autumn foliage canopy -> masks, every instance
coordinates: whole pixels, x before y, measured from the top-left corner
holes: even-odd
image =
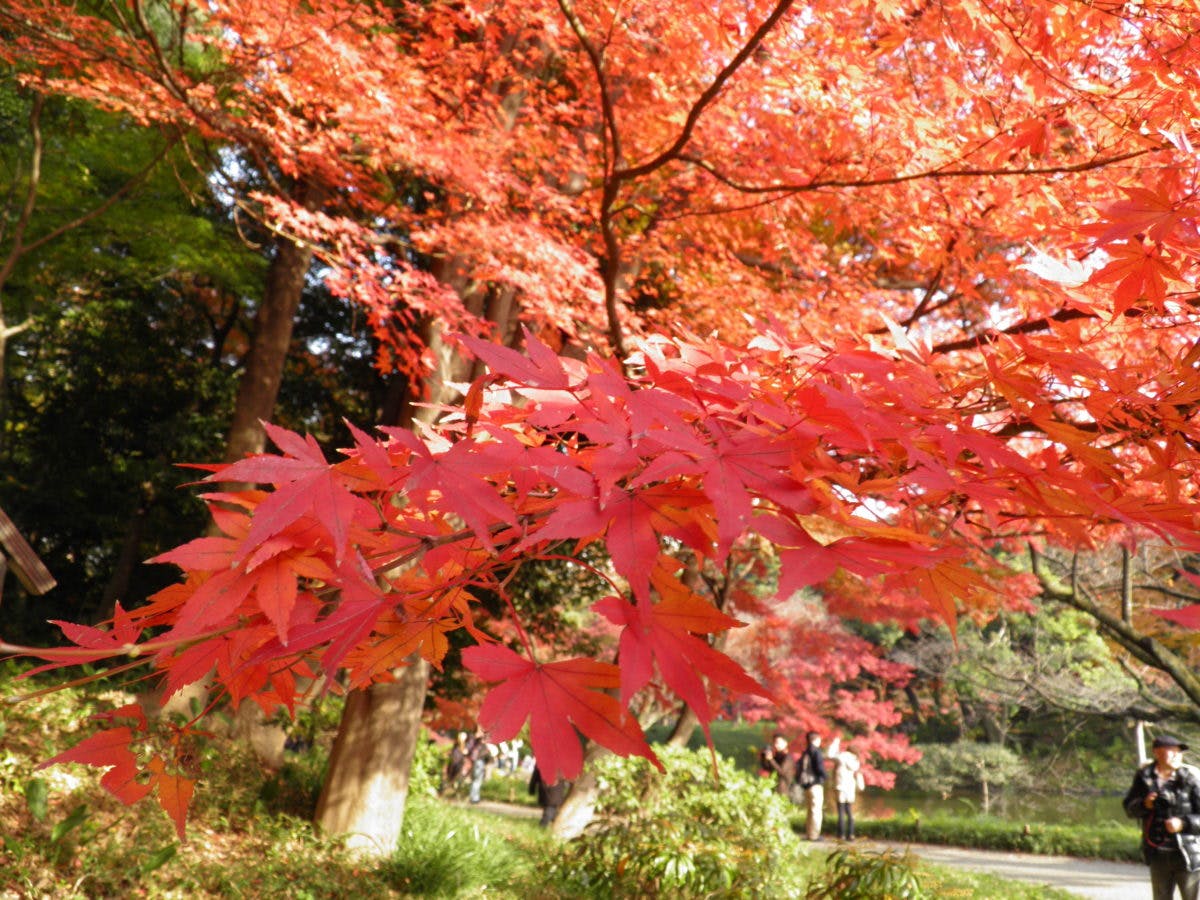
[[[677,3],[297,3],[281,0],[168,6],[170,23],[147,20],[140,4],[107,3],[108,17],[86,17],[75,5],[13,0],[0,19],[18,35],[7,52],[34,89],[65,93],[238,151],[277,182],[238,198],[239,210],[318,248],[332,289],[368,310],[384,348],[380,363],[420,374],[434,363],[418,326],[435,320],[481,368],[434,427],[354,431],[354,446],[330,460],[313,440],[269,426],[276,451],[207,469],[208,501],[218,531],[155,559],[181,568],[184,580],[99,627],[63,625],[72,648],[37,652],[52,665],[136,654],[161,672],[169,693],[209,675],[232,700],[291,707],[300,682],[341,669],[352,687],[383,679],[415,652],[441,666],[453,631],[472,637],[462,663],[490,687],[479,720],[500,741],[529,723],[534,750],[546,774],[574,778],[582,762],[579,734],[621,753],[654,756],[628,706],[642,691],[669,691],[709,723],[719,692],[773,694],[705,639],[739,626],[680,577],[681,553],[719,565],[751,536],[776,548],[780,597],[820,584],[839,615],[908,623],[994,607],[1011,587],[992,551],[1032,540],[1078,544],[1151,535],[1191,550],[1200,542],[1196,277],[1200,264],[1195,153],[1200,20],[1187,2],[708,3],[686,13]],[[530,633],[503,644],[476,625],[475,591],[499,593],[521,561],[560,554],[602,541],[616,573],[595,611],[620,631],[613,658],[554,658]],[[104,784],[129,801],[153,790],[181,827],[192,783],[168,745],[148,751],[139,712],[123,709],[108,729],[56,758],[109,766]],[[495,341],[471,301],[483,296],[517,302],[526,328],[519,352]],[[330,201],[316,210],[288,192],[297,179],[325,185]]]

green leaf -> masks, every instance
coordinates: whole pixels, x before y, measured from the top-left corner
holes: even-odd
[[[40,778],[33,778],[26,783],[24,791],[27,805],[30,813],[37,822],[44,822],[48,814],[48,806],[49,790],[47,782]]]
[[[140,867],[141,874],[146,874],[157,869],[175,857],[177,853],[178,847],[178,843],[171,843],[160,848],[147,857]]]
[[[84,823],[91,816],[86,805],[79,805],[72,810],[70,814],[52,829],[50,839],[52,843],[59,843],[64,837]]]

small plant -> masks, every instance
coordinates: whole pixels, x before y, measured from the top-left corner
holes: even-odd
[[[424,897],[461,897],[482,886],[494,887],[529,872],[528,856],[508,838],[488,827],[488,820],[469,811],[450,808],[439,802],[422,797],[411,797],[407,805],[403,830],[397,849],[378,869],[378,877],[389,886],[408,895]],[[531,824],[528,834],[531,840],[537,837]],[[503,826],[510,832],[517,826],[510,823]]]
[[[603,787],[595,821],[583,836],[554,852],[545,869],[559,896],[588,897],[735,897],[742,898],[792,896],[785,883],[800,848],[783,801],[763,781],[738,770],[730,761],[718,758],[719,780],[714,777],[709,752],[659,747],[666,773],[657,772],[644,759],[607,757],[596,768]]]
[[[849,849],[839,849],[828,856],[824,870],[811,880],[805,895],[806,900],[925,900],[931,896],[922,888],[915,870],[916,861],[909,853],[900,854],[888,849],[880,853],[862,853]]]

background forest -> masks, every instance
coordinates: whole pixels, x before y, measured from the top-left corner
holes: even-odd
[[[377,825],[365,790],[376,773],[403,809],[421,725],[440,733],[488,722],[485,682],[514,683],[491,675],[509,658],[481,655],[476,627],[507,648],[610,659],[638,616],[674,616],[645,647],[645,679],[620,701],[668,744],[695,743],[715,720],[840,737],[865,759],[869,785],[934,795],[1122,791],[1147,729],[1200,736],[1195,182],[1192,14],[1171,4],[852,4],[852,9],[719,3],[709,14],[683,23],[663,4],[11,3],[0,18],[0,503],[58,583],[43,597],[10,572],[3,583],[2,638],[7,650],[62,642],[60,623],[183,635],[179,651],[154,655],[172,693],[215,669],[219,690],[270,712],[325,675],[348,690],[326,772],[309,813],[330,833],[363,833],[394,846],[401,818]],[[393,428],[388,462],[463,438],[523,431],[588,475],[554,488],[575,490],[579,480],[654,510],[631,521],[632,538],[574,509],[536,539],[540,511],[430,503],[438,547],[364,630],[348,636],[360,613],[304,590],[334,570],[290,568],[270,601],[259,584],[217,614],[172,592],[221,568],[196,541],[241,534],[200,499],[210,471],[185,464],[231,464],[226,481],[273,483],[236,467],[269,447],[273,459],[354,448],[379,472],[363,430]],[[479,481],[543,499],[511,456],[478,457],[439,490],[478,499]],[[289,631],[310,651],[338,648],[342,665],[321,673],[312,659],[255,680],[262,653],[284,658]],[[203,629],[267,628],[278,641],[187,656]],[[672,362],[719,382],[700,422]],[[576,780],[580,808],[595,800],[598,732]],[[641,751],[639,726],[598,729],[623,756]],[[410,597],[438,596],[442,617],[418,638],[405,628],[427,622]],[[324,537],[266,536],[322,559]],[[178,741],[161,761],[192,790]],[[587,371],[590,395],[550,396]],[[65,630],[83,649],[96,632]]]

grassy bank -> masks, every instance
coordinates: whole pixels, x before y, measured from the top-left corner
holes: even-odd
[[[886,820],[856,820],[856,830],[861,836],[890,841],[927,843],[991,850],[1133,862],[1140,862],[1140,834],[1136,825],[1110,822],[1087,825],[1058,825],[1042,823],[1015,823],[984,817],[945,817],[919,818],[902,816]]]
[[[585,895],[562,893],[560,877],[578,856],[580,846],[555,843],[527,816],[501,815],[445,802],[419,789],[410,803],[400,847],[386,860],[366,861],[350,857],[338,841],[317,837],[306,818],[319,786],[328,734],[278,772],[263,769],[241,745],[215,735],[195,745],[195,763],[200,779],[184,841],[178,841],[172,824],[152,800],[128,809],[99,789],[99,771],[71,765],[39,769],[37,765],[93,731],[89,716],[124,705],[133,698],[117,685],[58,692],[7,707],[0,723],[0,899],[92,900],[96,898],[288,898],[292,900],[353,900],[371,898],[548,898]],[[901,857],[882,861],[854,853],[840,862],[863,872],[879,869],[910,875],[922,892],[913,897],[1009,898],[1028,900],[1069,896],[981,875],[938,869]],[[779,851],[780,867],[768,897],[804,897],[837,874],[829,861],[831,846],[795,842]],[[11,669],[0,672],[0,688],[7,698],[29,690],[31,684],[13,682]],[[523,799],[520,783],[495,783],[501,799]],[[698,857],[719,849],[703,843],[688,852]],[[747,896],[732,890],[708,892],[707,896]],[[663,890],[650,896],[690,896],[678,891]],[[608,891],[595,896],[648,896]]]

